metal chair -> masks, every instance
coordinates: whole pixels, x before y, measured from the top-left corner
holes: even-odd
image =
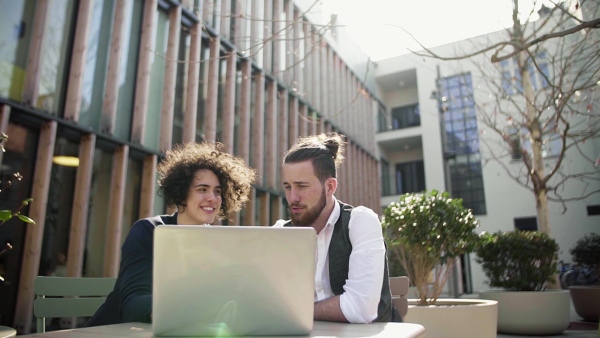
[[[407,295],[409,291],[409,278],[405,276],[399,277],[389,277],[390,288],[392,295],[392,302],[398,312],[404,320],[407,313],[408,309]]]
[[[41,333],[45,332],[45,318],[70,317],[81,317],[92,316],[96,311],[104,302],[108,294],[113,290],[117,278],[91,278],[69,277],[55,277],[39,276],[35,278],[34,287],[34,291],[36,298],[34,301],[34,314],[37,319],[37,332]]]

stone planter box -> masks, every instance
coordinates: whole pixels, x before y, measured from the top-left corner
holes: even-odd
[[[587,321],[598,322],[600,318],[600,285],[591,285],[589,286],[570,286],[569,290],[576,313],[582,318]]]
[[[423,306],[417,306],[417,299],[408,299],[409,306],[408,311],[404,322],[421,324],[426,328],[426,338],[462,338],[466,337],[491,338],[495,338],[496,336],[498,314],[498,305],[496,301],[479,299],[437,299],[437,305]]]
[[[494,300],[498,301],[498,332],[512,334],[535,335],[546,335],[559,334],[568,328],[570,321],[570,295],[568,290],[524,291],[515,291],[489,290],[480,292],[480,298]]]

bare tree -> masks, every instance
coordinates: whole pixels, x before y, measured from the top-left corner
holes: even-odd
[[[487,160],[497,161],[514,180],[532,192],[536,203],[539,228],[542,232],[550,234],[549,201],[561,202],[565,211],[567,202],[584,199],[600,192],[600,154],[590,155],[592,146],[600,137],[600,60],[599,35],[600,21],[598,0],[563,1],[539,8],[540,19],[533,21],[526,20],[528,16],[539,12],[520,13],[518,0],[513,0],[512,27],[506,30],[504,37],[501,41],[491,40],[455,55],[443,55],[427,48],[414,54],[441,60],[470,60],[477,65],[482,75],[482,81],[479,85],[487,89],[490,94],[487,100],[477,103],[478,118],[491,134],[481,138],[487,145],[489,153]]]

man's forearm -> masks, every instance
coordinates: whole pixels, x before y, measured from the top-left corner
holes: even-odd
[[[341,310],[340,303],[340,297],[339,295],[320,301],[314,303],[314,320],[331,321],[344,322],[348,322],[348,321]]]

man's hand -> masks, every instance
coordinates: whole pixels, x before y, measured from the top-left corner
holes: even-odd
[[[341,310],[340,305],[340,297],[339,295],[320,301],[314,303],[314,320],[328,321],[343,322],[348,322],[348,321]]]

